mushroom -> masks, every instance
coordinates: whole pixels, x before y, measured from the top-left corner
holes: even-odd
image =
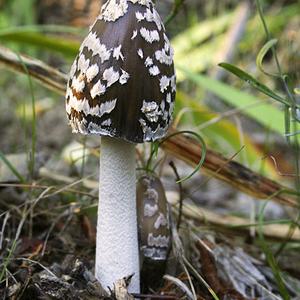
[[[164,188],[159,178],[155,174],[144,174],[138,179],[137,186],[137,203],[138,223],[140,246],[141,281],[142,281],[143,292],[148,292],[149,289],[157,289],[161,284],[161,280],[165,272],[167,259],[171,244],[171,235],[169,223],[168,206]]]
[[[66,111],[73,132],[86,135],[95,134],[101,136],[100,172],[96,257],[96,277],[105,289],[113,288],[115,280],[134,274],[129,287],[130,292],[139,292],[139,266],[137,232],[136,197],[135,144],[154,141],[165,136],[172,118],[176,88],[176,79],[173,62],[173,52],[163,24],[151,0],[108,0],[102,7],[101,12],[89,31],[71,68],[66,95]]]

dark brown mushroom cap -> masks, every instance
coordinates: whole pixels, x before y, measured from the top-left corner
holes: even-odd
[[[173,51],[167,38],[163,24],[151,1],[147,0],[109,0],[103,7],[101,13],[90,30],[88,35],[81,45],[80,51],[73,64],[67,88],[66,103],[67,114],[73,131],[85,134],[96,134],[121,138],[131,142],[138,143],[146,141],[153,141],[164,136],[171,122],[176,90],[176,80],[173,62]]]

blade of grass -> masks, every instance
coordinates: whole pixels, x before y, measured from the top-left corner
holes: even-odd
[[[249,74],[237,67],[233,65],[226,63],[220,63],[219,66],[220,66],[238,77],[256,89],[268,96],[274,99],[283,104],[288,105],[289,105],[289,102],[285,99],[275,93],[270,89],[266,86],[257,80]]]
[[[24,69],[25,70],[28,81],[31,97],[32,112],[31,125],[31,152],[29,156],[29,160],[28,167],[32,178],[34,175],[35,160],[36,146],[36,118],[35,103],[35,99],[32,81],[29,73],[27,68],[20,55],[18,54],[17,53],[18,58]]]
[[[243,107],[251,104],[260,100],[256,97],[232,87],[219,81],[203,75],[194,73],[181,66],[177,66],[177,68],[184,72],[187,78],[194,82],[199,86],[211,92],[216,95],[221,99],[226,102],[235,107]],[[266,127],[281,134],[284,132],[284,118],[282,112],[267,101],[261,100],[261,104],[259,105],[259,109],[256,107],[247,109],[246,114]]]
[[[25,179],[23,177],[17,170],[10,162],[2,152],[0,149],[0,158],[6,165],[11,171],[20,181],[22,183],[26,182],[25,181]]]
[[[10,34],[8,35],[18,34],[22,33],[23,34],[35,32],[42,33],[64,33],[83,34],[84,30],[69,26],[56,25],[52,24],[47,24],[45,25],[30,25],[18,26],[6,28],[1,28],[0,31],[0,37],[3,36]]]
[[[10,33],[6,33],[0,34],[0,41],[15,42],[25,45],[26,44],[38,47],[61,53],[68,57],[75,57],[78,52],[79,46],[80,48],[80,43],[69,38],[59,36],[55,35],[51,36],[36,32],[18,32]]]
[[[276,74],[273,74],[266,71],[265,70],[263,67],[263,61],[266,55],[272,47],[276,45],[278,41],[277,39],[271,39],[262,47],[257,56],[256,60],[256,64],[260,71],[266,75],[269,76],[273,77],[277,77],[280,75]]]

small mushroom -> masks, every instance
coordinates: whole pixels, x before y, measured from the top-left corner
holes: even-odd
[[[152,174],[144,174],[139,179],[137,185],[137,202],[138,222],[139,234],[141,266],[141,279],[143,288],[143,292],[148,292],[149,289],[157,289],[161,284],[161,280],[165,272],[168,253],[171,246],[171,235],[169,223],[168,206],[164,188],[159,178]]]
[[[128,291],[139,292],[139,267],[137,233],[135,153],[135,143],[152,142],[165,136],[172,118],[176,88],[176,80],[173,62],[173,52],[163,24],[151,0],[108,0],[103,6],[100,14],[89,31],[71,68],[66,97],[66,109],[69,122],[74,132],[86,135],[92,134],[101,135],[100,176],[96,257],[96,277],[104,288],[112,288],[115,281],[134,273]]]

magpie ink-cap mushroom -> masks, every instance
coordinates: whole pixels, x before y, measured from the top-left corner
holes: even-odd
[[[101,135],[100,177],[96,261],[96,276],[103,286],[111,288],[116,280],[135,272],[129,289],[137,293],[139,289],[139,277],[135,190],[135,143],[150,142],[163,137],[166,133],[172,118],[176,88],[176,80],[173,62],[173,51],[161,20],[151,0],[108,0],[103,6],[100,14],[90,29],[71,68],[66,97],[66,110],[73,132],[87,135],[92,134]]]

